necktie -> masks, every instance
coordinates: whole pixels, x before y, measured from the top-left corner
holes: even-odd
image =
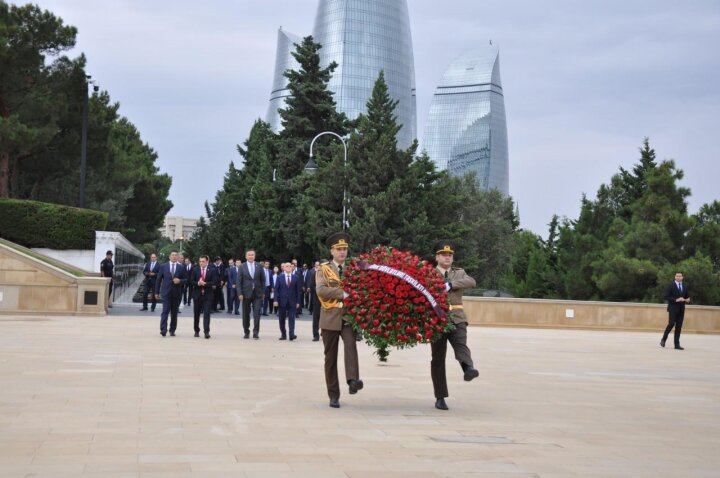
[[[206,274],[206,268],[202,268],[201,275],[201,279],[204,283],[205,280]],[[204,287],[201,290],[201,294],[205,294],[203,293],[205,292]]]
[[[286,283],[289,288],[291,283],[290,275],[288,274],[286,274]]]
[[[171,274],[174,278],[175,272],[175,263],[171,263]]]
[[[152,262],[150,267],[150,271],[152,271],[155,267],[155,262]]]
[[[338,266],[339,271],[339,275],[342,279],[343,270],[343,266],[341,265]]]
[[[678,283],[678,288],[681,293],[682,291],[682,283]]]
[[[447,271],[445,271],[444,275],[445,279],[448,279],[449,275],[449,272]]]

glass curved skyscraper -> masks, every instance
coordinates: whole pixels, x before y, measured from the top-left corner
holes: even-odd
[[[491,45],[463,54],[452,62],[444,74],[436,90],[430,107],[423,139],[423,148],[440,169],[446,169],[455,175],[463,175],[469,171],[475,171],[480,186],[484,189],[496,188],[505,195],[509,195],[509,166],[507,132],[503,91],[500,77],[499,50]]]
[[[285,100],[290,94],[287,88],[288,79],[284,77],[284,72],[289,69],[296,70],[299,66],[292,54],[295,50],[294,44],[303,42],[301,38],[288,32],[284,31],[280,27],[278,34],[274,78],[266,120],[270,125],[273,130],[277,132],[281,129],[281,119],[277,109],[285,108]]]
[[[370,98],[374,84],[383,69],[391,98],[399,101],[396,111],[398,123],[403,125],[397,137],[399,147],[408,147],[416,137],[416,111],[414,61],[407,0],[320,0],[316,16],[313,34],[314,40],[322,45],[320,52],[321,65],[326,66],[334,60],[338,65],[329,84],[339,111],[344,112],[351,120],[366,111],[366,103]],[[287,55],[281,44],[288,41],[279,37],[276,63],[275,78],[267,120],[277,130],[280,125],[277,110],[285,101],[277,93],[287,85],[279,67],[283,62],[287,64]]]

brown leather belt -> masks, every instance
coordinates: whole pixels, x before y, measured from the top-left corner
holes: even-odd
[[[452,303],[449,307],[450,312],[451,311],[456,310],[463,310],[463,305],[452,305]]]

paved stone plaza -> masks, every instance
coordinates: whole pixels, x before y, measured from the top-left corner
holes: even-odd
[[[243,340],[240,320],[213,318],[212,340],[192,337],[191,318],[184,312],[176,337],[160,337],[157,316],[112,316],[104,318],[38,318],[0,317],[0,477],[314,477],[571,477],[683,477],[720,476],[720,336],[684,335],[685,351],[659,348],[660,334],[561,330],[471,328],[469,341],[481,378],[466,384],[455,361],[449,356],[450,411],[435,410],[429,371],[429,346],[391,353],[389,364],[380,366],[366,345],[360,345],[361,374],[366,388],[353,397],[343,392],[340,409],[329,409],[323,376],[321,344],[310,340],[310,323],[300,322],[297,342],[278,342],[277,321],[263,318],[260,341]]]

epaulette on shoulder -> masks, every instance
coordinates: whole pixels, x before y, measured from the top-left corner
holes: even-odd
[[[322,262],[321,265],[329,265],[329,261],[324,261],[326,262]]]

